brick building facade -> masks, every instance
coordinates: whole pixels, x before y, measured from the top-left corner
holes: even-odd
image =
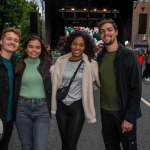
[[[142,43],[143,44],[147,44],[149,47],[149,51],[150,49],[150,1],[146,0],[148,1],[144,0],[146,1],[141,1],[137,2],[139,1],[134,2],[133,8],[133,12],[132,27],[132,43],[135,43],[133,42],[138,41]],[[139,18],[140,14],[144,14],[146,15],[146,19],[145,17],[143,22],[143,18],[140,20]],[[141,34],[140,35],[139,30],[143,30],[143,33]],[[146,21],[146,26],[145,24]]]

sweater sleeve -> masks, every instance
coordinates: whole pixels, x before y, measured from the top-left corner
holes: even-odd
[[[59,69],[60,71],[59,67],[59,63],[57,62],[56,61],[55,65],[52,66],[50,70],[52,75],[52,91],[51,106],[51,114],[54,114],[55,116],[57,108],[56,95],[57,90],[58,86],[58,81],[59,79],[58,75],[59,77]]]

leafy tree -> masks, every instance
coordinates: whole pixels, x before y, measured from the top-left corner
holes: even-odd
[[[38,12],[38,8],[37,4],[32,1],[22,0],[0,0],[0,34],[4,27],[9,27],[11,26],[16,27],[20,29],[22,33],[22,38],[21,43],[25,43],[23,42],[33,33],[30,33],[30,13],[33,12]],[[40,18],[40,24],[44,24],[41,22],[43,22],[42,18]]]

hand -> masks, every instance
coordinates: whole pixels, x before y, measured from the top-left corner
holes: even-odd
[[[96,81],[94,81],[94,85],[99,89],[100,89],[100,87]]]
[[[132,130],[133,126],[134,125],[129,122],[125,120],[124,119],[121,126],[122,132],[122,133],[129,132]]]

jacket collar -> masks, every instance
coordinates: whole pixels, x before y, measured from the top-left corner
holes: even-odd
[[[118,44],[118,49],[116,51],[116,57],[120,56],[121,50],[123,47],[123,46],[119,41]],[[102,51],[102,55],[104,55],[107,50],[105,46]]]
[[[4,65],[4,63],[3,63],[1,55],[0,56],[0,65]]]

